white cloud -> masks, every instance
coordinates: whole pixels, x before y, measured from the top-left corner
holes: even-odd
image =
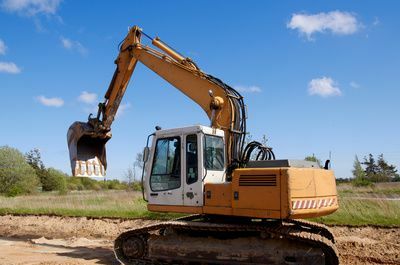
[[[316,78],[311,80],[308,85],[308,91],[309,95],[317,95],[323,97],[336,96],[340,96],[342,93],[338,86],[337,85],[332,78],[328,77],[323,77],[321,78]]]
[[[79,95],[78,100],[80,101],[87,104],[93,104],[97,103],[98,99],[98,97],[96,93],[92,93],[85,91],[84,91]]]
[[[378,26],[380,23],[380,21],[378,17],[375,17],[373,22],[373,26]]]
[[[122,116],[125,112],[125,111],[131,107],[131,105],[128,101],[128,103],[120,104],[120,105],[116,114],[116,118],[118,118]]]
[[[310,15],[306,14],[293,14],[291,19],[287,26],[289,29],[298,30],[302,34],[306,35],[309,40],[312,39],[312,35],[317,32],[324,33],[329,31],[334,34],[343,35],[347,35],[355,33],[360,28],[360,24],[357,19],[354,15],[348,12],[334,11],[330,11],[332,12],[314,14]]]
[[[7,47],[4,42],[4,41],[0,39],[0,55],[4,55],[6,53]]]
[[[64,105],[64,100],[61,98],[56,97],[50,98],[48,98],[44,96],[39,96],[35,98],[43,105],[51,107],[60,107]]]
[[[234,87],[238,92],[247,93],[258,93],[262,91],[260,87],[256,86],[234,86]]]
[[[75,41],[64,37],[60,37],[60,41],[61,41],[63,47],[68,50],[75,50],[79,52],[80,54],[85,55],[86,55],[88,51],[87,50],[79,41]]]
[[[0,62],[0,73],[2,73],[17,74],[21,72],[21,70],[15,63],[11,62]]]
[[[360,88],[360,84],[357,83],[353,81],[351,81],[350,84],[351,87],[354,88]]]
[[[21,70],[15,63],[11,62],[0,62],[0,73],[2,73],[17,74],[21,72]],[[4,41],[0,39],[0,55],[4,55],[6,53],[7,47],[4,42]]]
[[[72,41],[69,39],[62,37],[60,39],[64,48],[68,49],[72,49],[73,45]]]
[[[2,0],[1,7],[5,10],[12,12],[16,12],[23,15],[30,16],[34,16],[38,14],[42,14],[55,15],[57,11],[62,0]]]

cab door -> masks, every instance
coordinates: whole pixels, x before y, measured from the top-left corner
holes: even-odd
[[[200,173],[203,171],[202,165],[201,161],[202,161],[200,140],[202,133],[194,133],[192,134],[188,134],[183,136],[184,140],[184,163],[183,170],[184,174],[183,183],[184,186],[183,195],[184,206],[203,206],[203,190],[202,177]]]
[[[149,185],[149,195],[148,199],[150,204],[165,205],[183,205],[183,193],[182,162],[182,136],[170,136],[172,137],[157,138],[155,145],[150,174]]]

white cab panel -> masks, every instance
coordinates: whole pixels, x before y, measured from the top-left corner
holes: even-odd
[[[146,172],[144,180],[145,194],[150,204],[160,205],[195,206],[202,206],[204,197],[203,193],[204,183],[220,183],[224,182],[225,176],[225,160],[218,159],[218,171],[210,163],[210,154],[215,154],[212,144],[218,141],[219,153],[222,147],[225,156],[224,135],[223,130],[213,129],[208,127],[197,125],[188,127],[155,131],[154,135],[149,158],[145,165]],[[208,158],[204,157],[207,152]],[[206,143],[208,148],[206,151]]]

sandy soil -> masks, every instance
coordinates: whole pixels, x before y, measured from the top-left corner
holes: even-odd
[[[46,265],[60,265],[107,264],[118,264],[113,255],[112,250],[112,240],[90,240],[85,238],[57,239],[47,239],[43,237],[42,238],[30,240],[28,239],[21,240],[8,238],[0,238],[0,264],[9,265],[25,264]]]
[[[382,229],[384,228],[364,227],[357,228],[343,227],[331,227],[334,232],[342,264],[400,264],[400,228],[390,228]]]
[[[118,264],[115,260],[112,250],[113,239],[120,233],[128,229],[148,224],[156,221],[135,220],[98,219],[37,216],[0,216],[0,265],[59,265],[64,264],[68,265],[89,264]],[[331,227],[335,234],[342,264],[400,264],[400,228],[387,229],[368,227],[359,228],[339,227]]]

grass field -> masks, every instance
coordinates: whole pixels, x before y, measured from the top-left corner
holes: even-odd
[[[66,195],[60,195],[56,193],[43,193],[36,195],[12,197],[4,197],[0,196],[0,214],[51,214],[69,216],[107,217],[136,218],[148,218],[167,219],[179,216],[176,214],[168,214],[154,213],[147,211],[146,203],[142,198],[141,192],[133,192],[113,190],[108,191],[89,191],[71,192]]]
[[[56,193],[44,193],[36,195],[13,197],[4,197],[0,196],[0,214],[51,214],[69,216],[109,217],[167,219],[179,216],[178,214],[168,214],[152,213],[146,210],[146,203],[142,200],[140,192],[114,191],[84,191],[80,192],[72,192],[65,195],[59,195]],[[312,219],[326,224],[347,225],[368,225],[400,227],[400,183],[389,183],[387,184],[381,184],[366,188],[355,188],[350,185],[344,184],[338,186],[340,208],[337,212],[325,217]]]
[[[339,197],[339,203],[340,207],[338,211],[328,216],[314,219],[314,220],[328,224],[347,225],[372,225],[390,227],[400,227],[400,183],[380,183],[370,187],[354,187],[349,184],[342,184],[337,186]]]

